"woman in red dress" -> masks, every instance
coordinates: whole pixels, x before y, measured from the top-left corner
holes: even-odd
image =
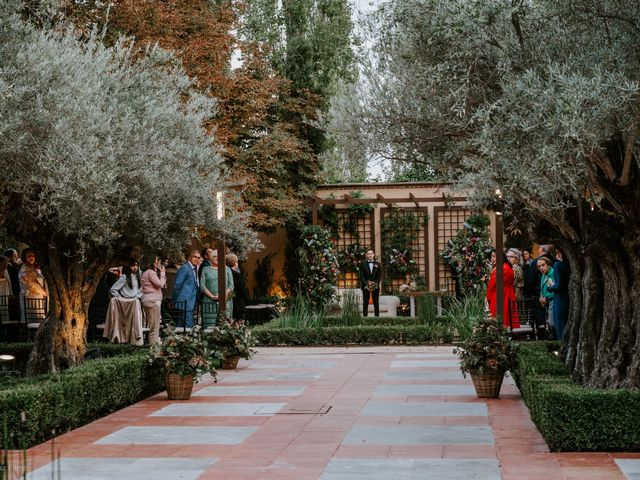
[[[510,328],[509,307],[509,301],[516,301],[514,286],[514,273],[511,265],[505,257],[503,257],[504,262],[502,266],[504,283],[503,288],[503,322],[506,328]],[[495,318],[497,309],[496,265],[496,261],[497,257],[495,252],[492,252],[491,261],[493,268],[491,272],[488,286],[486,296],[489,306],[490,315]],[[520,327],[520,321],[516,310],[510,324],[512,328],[516,328]]]

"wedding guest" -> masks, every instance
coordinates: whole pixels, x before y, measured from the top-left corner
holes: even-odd
[[[192,328],[194,325],[194,315],[197,304],[200,280],[198,274],[198,268],[202,261],[202,257],[198,251],[192,251],[189,256],[189,260],[180,267],[177,272],[175,282],[172,293],[172,297],[175,302],[184,302],[185,306],[185,322],[186,328]]]
[[[379,299],[381,275],[382,270],[380,263],[375,260],[375,254],[372,249],[368,249],[366,253],[366,260],[359,265],[359,281],[363,294],[363,316],[368,316],[369,299],[371,298],[373,303],[375,316],[379,318]]]
[[[8,272],[10,277],[13,295],[19,296],[20,292],[19,276],[19,272],[22,264],[20,257],[17,250],[12,248],[10,248],[4,251],[3,255],[8,258],[9,262],[8,267]]]
[[[162,290],[166,284],[165,268],[158,256],[155,256],[153,261],[144,272],[141,277],[142,302],[142,306],[147,326],[149,330],[149,343],[152,344],[161,342],[159,334],[161,319]]]
[[[22,265],[19,272],[20,294],[20,303],[23,307],[21,313],[23,322],[27,320],[24,306],[26,299],[44,300],[45,309],[38,309],[34,317],[28,320],[43,320],[46,313],[46,302],[48,295],[47,285],[44,277],[36,259],[36,254],[34,250],[30,248],[25,248],[22,253]]]
[[[514,280],[514,275],[512,265],[505,256],[502,264],[503,278],[503,322],[506,327],[520,328],[520,320],[517,314],[509,316],[509,301],[515,301]],[[490,315],[496,319],[497,313],[497,256],[495,250],[491,255],[491,264],[493,265],[486,294],[486,296],[489,306]]]
[[[218,302],[218,256],[216,251],[214,250],[211,256],[211,264],[203,269],[203,274],[202,279],[201,290],[203,297],[203,325],[215,325],[217,316],[217,309],[213,304]],[[226,267],[225,283],[226,287],[226,295],[228,299],[225,304],[226,310],[225,314],[227,318],[231,318],[233,311],[233,301],[229,298],[234,290],[233,274],[230,268]]]
[[[107,314],[103,336],[107,337],[111,342],[126,343],[137,345],[143,345],[142,314],[140,300],[142,296],[139,263],[137,259],[133,258],[123,268],[122,274],[111,288],[110,292],[112,296]]]
[[[541,274],[540,281],[540,292],[539,303],[544,310],[546,315],[546,325],[549,327],[555,327],[553,313],[554,293],[552,289],[555,285],[555,273],[553,267],[553,261],[547,255],[542,255],[537,260],[537,265]]]
[[[246,320],[246,306],[248,299],[248,290],[243,276],[239,269],[238,258],[235,254],[229,254],[226,258],[226,262],[231,271],[233,278],[234,291],[233,304],[233,318],[237,320]]]
[[[521,251],[515,248],[511,248],[506,252],[506,257],[512,267],[514,276],[514,287],[515,297],[519,300],[523,298],[524,292],[524,275],[522,267],[522,256]]]

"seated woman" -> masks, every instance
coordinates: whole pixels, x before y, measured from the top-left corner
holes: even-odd
[[[217,320],[218,284],[218,263],[217,252],[214,251],[211,260],[211,265],[205,266],[202,272],[201,282],[202,302],[203,307],[202,312],[203,326],[206,327],[215,325]],[[226,294],[228,299],[226,303],[226,310],[225,314],[227,318],[231,318],[233,306],[232,300],[229,298],[234,290],[233,276],[230,268],[226,266]]]
[[[132,258],[128,265],[124,266],[122,274],[110,290],[112,297],[109,306],[103,336],[113,343],[129,343],[135,345],[143,345],[142,313],[140,301],[142,294],[138,260]]]
[[[159,333],[161,316],[162,290],[166,285],[165,268],[158,256],[155,256],[153,261],[144,272],[141,277],[142,302],[146,323],[149,330],[149,344],[160,343]]]

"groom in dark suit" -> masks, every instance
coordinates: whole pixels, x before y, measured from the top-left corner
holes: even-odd
[[[366,260],[360,264],[359,271],[359,279],[361,288],[363,292],[363,315],[367,317],[368,313],[369,299],[371,295],[374,307],[374,315],[379,318],[379,289],[381,278],[381,264],[374,259],[375,255],[373,249],[368,249],[366,253]]]

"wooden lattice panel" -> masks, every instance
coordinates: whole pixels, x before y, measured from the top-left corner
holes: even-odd
[[[339,232],[337,240],[337,251],[341,252],[347,247],[353,244],[360,244],[365,250],[372,247],[375,251],[374,239],[373,218],[373,211],[369,214],[356,219],[351,218],[346,209],[338,209],[337,212]],[[359,288],[358,274],[354,272],[343,272],[338,279],[338,288]]]
[[[403,208],[399,211],[404,215],[411,213],[417,217],[419,223],[413,231],[415,237],[411,245],[412,251],[412,257],[415,261],[418,267],[418,274],[428,283],[428,251],[427,246],[428,238],[427,234],[428,228],[428,214],[426,208]],[[391,276],[384,272],[384,281],[383,281],[385,293],[397,292],[400,286],[408,281],[406,276]],[[394,210],[384,207],[381,211],[381,221]],[[383,237],[382,251],[384,248],[384,234]]]
[[[435,254],[437,263],[436,280],[436,290],[445,290],[455,294],[455,282],[452,277],[449,267],[445,264],[440,256],[440,252],[444,249],[449,239],[456,235],[458,231],[462,228],[463,224],[472,213],[471,211],[462,207],[436,207],[434,212],[435,218],[435,227],[436,245]]]

